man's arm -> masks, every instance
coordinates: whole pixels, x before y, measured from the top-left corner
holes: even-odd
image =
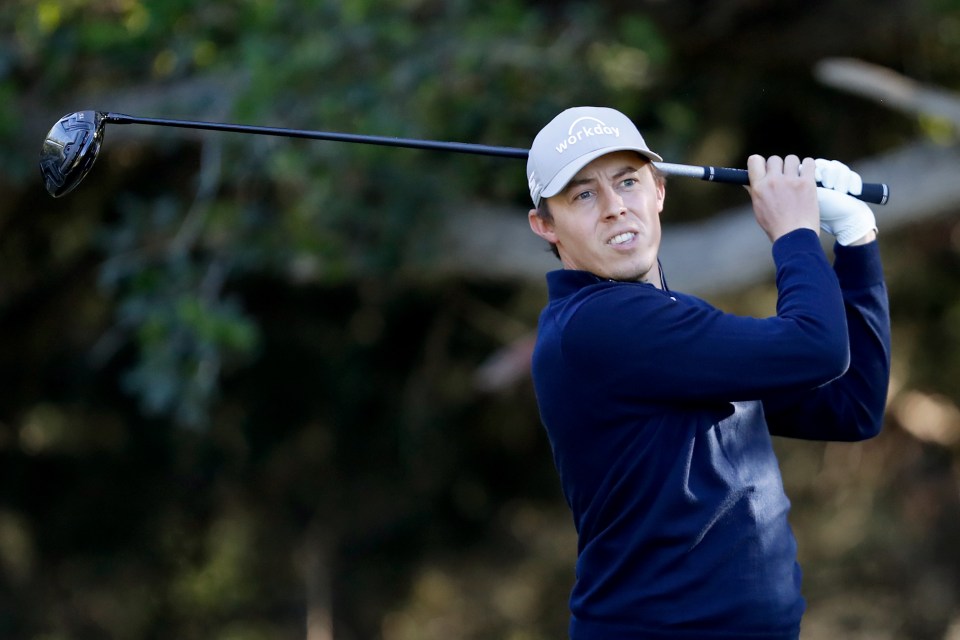
[[[598,281],[594,285],[582,288],[551,310],[562,333],[562,351],[567,365],[586,374],[588,383],[600,389],[616,389],[633,399],[658,403],[679,404],[757,400],[779,392],[808,390],[841,376],[849,365],[849,347],[843,299],[835,271],[828,262],[815,231],[804,228],[780,236],[772,247],[778,291],[777,315],[766,319],[728,314],[697,298],[680,293],[669,294],[647,285]]]
[[[871,230],[869,233],[849,244],[848,246],[859,246],[867,244],[876,240],[877,236],[876,230]]]
[[[845,307],[851,356],[849,368],[841,377],[821,387],[806,392],[781,395],[764,399],[764,407],[771,434],[806,439],[837,441],[855,441],[873,437],[881,430],[890,376],[890,325],[887,292],[884,282],[878,246],[875,241],[866,241],[861,244],[852,243],[848,246],[836,245],[834,267],[840,283]],[[876,237],[873,231],[866,235]]]

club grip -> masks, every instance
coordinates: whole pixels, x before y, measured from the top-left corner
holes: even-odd
[[[704,171],[703,179],[716,182],[749,185],[749,173],[745,170],[741,169],[718,167],[703,167]],[[863,183],[861,193],[855,197],[865,202],[882,205],[888,204],[889,198],[889,187],[884,183]]]
[[[883,205],[887,204],[889,200],[889,187],[884,183],[863,183],[860,196],[854,196],[866,202]]]

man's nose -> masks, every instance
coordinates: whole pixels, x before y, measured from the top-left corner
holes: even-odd
[[[603,197],[605,217],[610,218],[616,218],[626,214],[626,208],[622,196],[615,190],[611,188],[604,189]]]

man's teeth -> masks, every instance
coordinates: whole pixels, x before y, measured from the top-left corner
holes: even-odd
[[[629,241],[634,238],[636,234],[632,232],[626,232],[617,235],[608,242],[612,245],[617,245],[625,243]]]

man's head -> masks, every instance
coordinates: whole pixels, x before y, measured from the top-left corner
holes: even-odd
[[[648,148],[634,125],[622,113],[606,108],[583,107],[564,111],[540,131],[532,146],[528,163],[528,175],[534,207],[528,215],[532,230],[551,244],[566,268],[590,271],[598,276],[617,280],[646,281],[659,286],[657,256],[660,240],[659,214],[663,206],[665,187],[663,177],[650,162],[662,159]]]
[[[529,153],[527,167],[527,176],[534,207],[538,207],[542,198],[549,198],[560,192],[577,172],[597,157],[619,150],[632,150],[653,161],[662,161],[661,157],[649,149],[633,122],[621,112],[607,107],[578,107],[564,110],[540,131],[534,140]]]

